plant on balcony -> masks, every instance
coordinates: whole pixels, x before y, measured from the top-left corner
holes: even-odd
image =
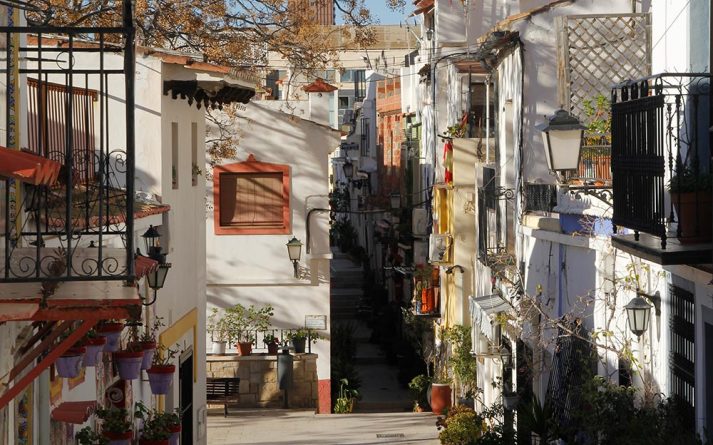
[[[584,138],[584,146],[595,145],[611,145],[611,105],[610,101],[606,96],[599,94],[593,98],[583,100],[583,106],[586,119],[587,127]]]
[[[317,340],[321,339],[321,337],[318,333],[305,328],[300,328],[289,332],[286,336],[287,340],[291,342],[295,353],[304,353],[305,351],[307,339],[309,338],[312,343],[315,344]]]
[[[213,342],[213,346],[212,353],[217,354],[225,354],[226,346],[230,339],[229,333],[230,327],[226,316],[222,315],[219,309],[215,307],[211,309],[211,313],[207,318],[207,330],[210,334],[211,341]]]
[[[106,437],[96,432],[89,426],[82,429],[76,433],[75,438],[78,445],[108,445],[110,440]]]
[[[164,395],[169,393],[176,367],[172,362],[178,352],[178,348],[174,349],[168,348],[162,344],[158,346],[157,353],[153,355],[152,365],[147,371],[150,387],[153,394],[157,394]]]
[[[129,445],[133,437],[132,424],[129,418],[129,412],[125,409],[111,408],[107,409],[103,408],[98,408],[95,413],[98,418],[102,420],[102,435],[111,441],[112,445]]]
[[[703,242],[710,241],[712,233],[711,215],[712,207],[711,194],[713,182],[713,176],[709,173],[696,173],[688,166],[683,166],[677,173],[673,175],[669,183],[669,189],[672,201],[678,220],[681,242]]]
[[[470,353],[473,350],[471,336],[471,327],[459,325],[455,325],[444,330],[443,338],[451,345],[451,354],[448,361],[458,386],[460,396],[466,399],[470,399],[474,398],[477,388],[476,371],[477,373],[477,359]]]
[[[265,331],[269,328],[271,318],[274,314],[274,308],[270,305],[259,307],[252,305],[246,308],[241,303],[227,309],[225,316],[227,321],[229,338],[237,340],[237,345],[240,355],[249,355],[252,350],[252,345],[255,341],[255,333],[259,331]]]

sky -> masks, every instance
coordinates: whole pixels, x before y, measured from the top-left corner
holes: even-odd
[[[393,11],[387,7],[385,0],[365,0],[366,6],[370,9],[372,16],[379,19],[379,24],[399,24],[400,20],[402,23],[405,19],[406,15],[410,14],[412,11],[405,12]],[[339,15],[341,14],[337,10],[337,23],[341,22]],[[407,1],[407,8],[413,4],[409,1]]]

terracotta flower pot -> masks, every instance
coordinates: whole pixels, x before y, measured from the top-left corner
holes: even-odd
[[[106,337],[106,343],[104,347],[104,352],[114,352],[118,350],[120,346],[119,343],[119,338],[121,333],[124,328],[124,323],[107,323],[98,327],[97,330],[98,335]]]
[[[678,220],[681,234],[679,241],[684,244],[709,242],[713,237],[711,219],[712,205],[710,192],[700,191],[701,192],[671,193],[671,197]]]
[[[102,352],[107,341],[107,338],[103,336],[97,336],[99,337],[89,338],[85,339],[84,344],[86,351],[84,359],[84,365],[87,367],[94,367],[99,359],[98,358]]]
[[[175,365],[166,365],[164,366],[153,366],[147,370],[151,390],[153,394],[159,394],[163,395],[167,394],[170,390],[175,370]]]
[[[252,348],[252,343],[250,342],[238,342],[237,346],[239,353],[240,356],[246,356],[251,354]]]
[[[73,347],[68,350],[60,357],[55,361],[55,368],[58,376],[64,378],[74,378],[78,376],[83,366],[83,359],[87,349],[84,347]]]
[[[430,405],[431,403],[432,412],[438,415],[442,414],[445,410],[451,406],[451,388],[449,384],[445,384],[433,383],[431,386],[431,398]]]
[[[102,431],[102,435],[108,439],[109,439],[109,445],[130,445],[133,437],[133,432],[129,431],[121,433],[115,433],[106,431]]]
[[[114,360],[117,366],[119,377],[124,380],[133,380],[139,378],[141,371],[141,367],[144,355],[143,351],[133,352],[135,351],[118,351],[113,353]]]
[[[140,342],[132,342],[135,347],[131,349],[142,349],[144,354],[141,367],[142,371],[151,368],[153,358],[156,351],[157,345],[155,341],[142,341]]]

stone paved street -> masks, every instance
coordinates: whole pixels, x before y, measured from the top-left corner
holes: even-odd
[[[312,411],[280,410],[235,410],[226,419],[216,411],[212,411],[208,418],[208,445],[226,445],[241,444],[250,445],[265,444],[306,445],[343,445],[397,444],[438,445],[437,432],[435,425],[436,417],[430,413],[371,413],[344,415],[315,415]]]

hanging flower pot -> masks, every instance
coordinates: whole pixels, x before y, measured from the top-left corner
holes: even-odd
[[[99,337],[87,338],[84,341],[84,346],[86,349],[84,360],[84,365],[87,367],[94,367],[99,359],[98,357],[102,352],[107,341],[107,338],[103,336],[97,336]]]
[[[103,436],[109,439],[109,445],[130,445],[133,437],[133,433],[131,430],[121,433],[105,431],[102,432]]]
[[[169,431],[171,432],[171,436],[169,440],[169,445],[179,445],[180,434],[182,429],[180,424],[169,425]]]
[[[124,380],[131,380],[139,378],[141,371],[141,366],[143,361],[144,353],[143,351],[118,351],[113,354],[115,364],[116,364],[120,378]]]
[[[153,394],[157,394],[164,395],[169,393],[175,371],[175,365],[155,365],[150,368],[147,371],[151,390]]]
[[[78,376],[83,366],[83,360],[86,349],[83,347],[73,347],[68,350],[60,357],[55,361],[55,368],[58,376],[64,378],[74,378]]]
[[[134,342],[130,345],[131,349],[136,350],[142,350],[144,354],[141,367],[142,370],[148,370],[151,366],[152,361],[155,353],[157,345],[155,341],[140,341],[138,342]]]
[[[252,348],[252,343],[250,342],[238,342],[237,346],[239,353],[240,356],[246,356],[251,354]]]
[[[120,335],[124,327],[123,323],[111,322],[113,323],[106,323],[102,325],[97,328],[97,333],[98,335],[106,337],[106,343],[104,347],[104,352],[113,352],[117,351],[120,347],[119,340]]]

